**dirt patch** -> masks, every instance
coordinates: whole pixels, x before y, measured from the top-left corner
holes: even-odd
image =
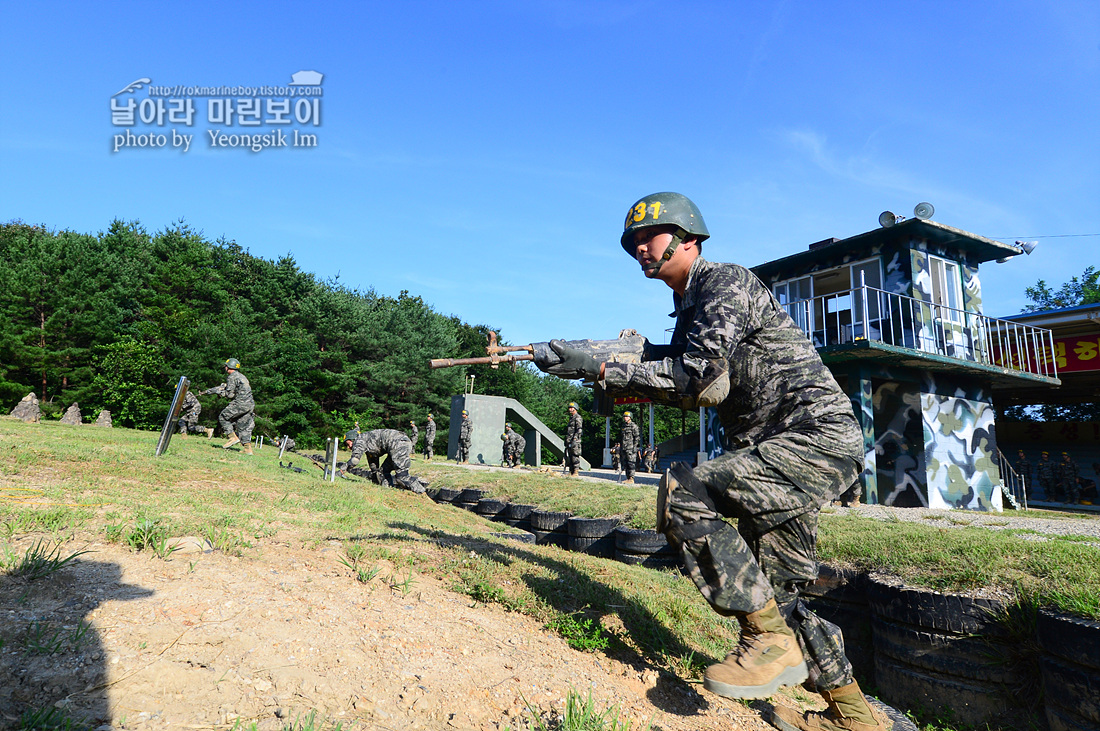
[[[479,603],[418,572],[406,583],[406,572],[383,565],[370,582],[362,583],[338,560],[346,554],[337,542],[315,549],[284,542],[262,541],[246,559],[215,552],[175,553],[167,560],[103,542],[74,540],[64,546],[63,555],[85,548],[91,552],[49,578],[27,585],[0,576],[0,727],[11,726],[24,710],[56,706],[108,728],[145,729],[176,728],[240,728],[281,729],[313,711],[348,728],[397,729],[526,729],[527,702],[544,712],[560,713],[569,688],[592,693],[597,709],[619,706],[623,717],[667,730],[770,729],[751,707],[715,697],[666,673],[572,650],[563,640],[530,618]],[[32,540],[21,539],[15,549],[25,552]]]

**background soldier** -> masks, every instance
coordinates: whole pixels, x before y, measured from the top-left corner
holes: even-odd
[[[1031,495],[1033,490],[1031,465],[1024,452],[1024,450],[1020,449],[1018,455],[1014,468],[1019,477],[1024,480],[1025,491],[1027,495]]]
[[[198,424],[198,419],[201,412],[201,404],[195,395],[189,390],[186,394],[182,405],[180,417],[178,421],[178,430],[181,436],[186,436],[190,433],[206,433],[208,437],[212,435],[213,430],[204,428]]]
[[[410,420],[411,434],[408,434],[413,447],[414,453],[418,439],[419,434],[419,430],[414,420]]]
[[[397,486],[419,493],[424,493],[426,489],[422,481],[408,473],[411,462],[412,443],[407,435],[397,430],[387,429],[372,430],[360,433],[354,429],[345,434],[344,446],[352,451],[347,463],[348,470],[355,468],[363,456],[367,457],[369,469],[369,477],[374,484]]]
[[[583,426],[583,420],[579,413],[576,402],[570,402],[568,406],[569,416],[565,440],[565,466],[571,476],[577,476],[579,472],[582,447],[581,441]]]
[[[511,467],[512,455],[512,444],[507,433],[501,433],[502,449],[501,467]]]
[[[632,415],[630,411],[625,411],[623,418],[623,424],[620,432],[621,458],[626,479],[624,484],[634,484],[634,476],[636,467],[637,453],[640,446],[640,431],[638,425],[632,422]]]
[[[616,471],[620,470],[621,463],[620,459],[621,447],[619,443],[615,441],[610,450],[612,462],[612,468]]]
[[[222,447],[226,449],[237,444],[242,444],[244,453],[252,455],[251,437],[254,426],[254,401],[249,381],[240,371],[240,362],[234,358],[228,358],[224,366],[227,375],[226,383],[207,390],[202,394],[215,394],[232,400],[219,415],[218,420],[223,432],[231,438]]]
[[[513,468],[517,467],[524,463],[526,442],[525,438],[513,430],[511,424],[506,422],[506,435],[509,441],[510,447],[510,461],[509,466]]]
[[[644,453],[644,463],[646,471],[652,473],[656,471],[657,459],[657,451],[653,444],[648,444]]]
[[[1059,501],[1060,497],[1058,493],[1056,468],[1056,464],[1049,459],[1049,452],[1042,451],[1040,460],[1037,464],[1036,469],[1036,474],[1039,485],[1043,492],[1044,500],[1054,502]]]
[[[725,430],[724,454],[695,467],[675,462],[662,478],[658,495],[658,527],[680,551],[689,575],[717,613],[737,618],[741,628],[740,644],[721,662],[704,671],[704,688],[730,698],[765,698],[782,686],[806,682],[820,692],[829,706],[826,711],[805,714],[777,705],[767,720],[784,731],[885,731],[886,723],[879,712],[872,710],[853,677],[839,627],[817,617],[800,599],[800,590],[817,578],[816,535],[819,511],[857,478],[864,468],[863,439],[850,402],[806,336],[752,272],[738,265],[710,263],[700,256],[702,243],[710,236],[696,205],[685,197],[671,192],[645,196],[629,208],[620,242],[648,278],[661,280],[673,290],[676,324],[669,346],[646,345],[641,363],[602,362],[557,340],[550,345],[561,360],[554,369],[602,385],[608,396],[640,396],[686,408],[715,407]]]
[[[458,451],[456,457],[456,461],[461,464],[468,463],[469,454],[472,438],[472,423],[467,410],[462,410],[461,415],[462,421],[460,427]]]
[[[1062,462],[1057,466],[1056,473],[1061,498],[1066,502],[1075,504],[1080,502],[1080,486],[1079,481],[1080,475],[1078,466],[1067,452],[1062,452]]]
[[[432,414],[428,414],[425,432],[425,456],[428,461],[432,460],[434,452],[434,442],[436,434],[436,426]]]

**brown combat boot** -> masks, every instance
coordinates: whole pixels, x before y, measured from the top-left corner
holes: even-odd
[[[247,455],[253,455],[253,448],[251,442],[244,444],[243,453]]]
[[[851,684],[820,693],[829,705],[825,711],[813,711],[802,714],[793,709],[783,706],[776,706],[768,720],[780,731],[886,731],[894,727],[878,709],[872,708],[863,695],[856,681]]]
[[[227,442],[223,445],[222,449],[227,449],[235,445],[240,444],[240,438],[234,433]]]
[[[740,643],[722,662],[708,667],[704,675],[704,687],[712,692],[728,698],[745,699],[764,698],[774,694],[780,686],[796,685],[807,679],[808,671],[797,638],[778,610],[775,600],[771,599],[760,611],[738,616],[742,628]]]
[[[207,438],[208,439],[212,438],[214,432],[214,428],[205,428],[206,439]]]
[[[625,480],[624,479],[624,484],[635,484],[635,481],[633,477],[630,477]]]

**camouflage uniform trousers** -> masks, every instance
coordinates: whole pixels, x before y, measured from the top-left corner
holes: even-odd
[[[701,593],[717,612],[725,616],[755,612],[774,597],[780,610],[797,635],[810,672],[809,680],[819,690],[829,690],[852,683],[852,667],[845,655],[841,628],[815,615],[800,599],[800,590],[817,578],[816,541],[819,509],[855,480],[860,470],[855,458],[825,455],[809,446],[805,440],[768,439],[783,450],[785,475],[762,456],[758,446],[725,453],[695,469],[693,474],[705,484],[712,507],[685,490],[676,490],[670,498],[673,524],[683,523],[681,551],[687,571]],[[726,517],[737,519],[737,528],[725,521]],[[792,458],[798,453],[805,455],[800,461]],[[776,453],[769,452],[774,464]]]
[[[468,462],[471,443],[469,439],[463,440],[460,439],[457,450],[456,461],[461,462]]]
[[[396,483],[393,478],[393,472],[407,473],[411,465],[411,456],[413,449],[411,440],[399,442],[390,448],[378,469],[384,482],[392,485]]]
[[[192,433],[205,433],[205,428],[198,424],[200,410],[192,409],[183,413],[178,420],[178,431],[183,434]]]
[[[581,462],[582,444],[579,440],[566,442],[565,457],[565,466],[571,471],[575,470],[579,471],[581,468]]]
[[[235,433],[243,445],[250,442],[254,425],[254,411],[252,407],[232,401],[226,408],[221,411],[218,418],[219,424],[223,432],[228,436]]]

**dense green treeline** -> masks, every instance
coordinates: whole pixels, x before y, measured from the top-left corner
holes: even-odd
[[[419,297],[403,292],[396,298],[353,289],[300,270],[290,255],[273,261],[257,257],[230,240],[211,241],[182,222],[151,235],[139,223],[116,221],[96,236],[17,223],[0,224],[0,408],[9,409],[29,391],[36,391],[49,418],[76,401],[86,415],[108,408],[119,425],[159,429],[174,383],[184,374],[200,389],[216,385],[225,378],[221,365],[228,356],[238,358],[256,393],[257,433],[288,434],[311,446],[357,422],[364,428],[407,428],[411,418],[421,425],[430,411],[446,434],[451,396],[462,391],[465,375],[474,374],[476,392],[518,398],[558,433],[564,433],[569,400],[587,407],[592,397],[580,386],[521,367],[429,369],[430,358],[482,356],[490,326],[472,325],[435,311]],[[603,419],[587,414],[585,456],[598,463],[603,445]],[[680,432],[680,411],[659,409],[658,441]],[[201,423],[213,425],[224,401],[204,395]]]

